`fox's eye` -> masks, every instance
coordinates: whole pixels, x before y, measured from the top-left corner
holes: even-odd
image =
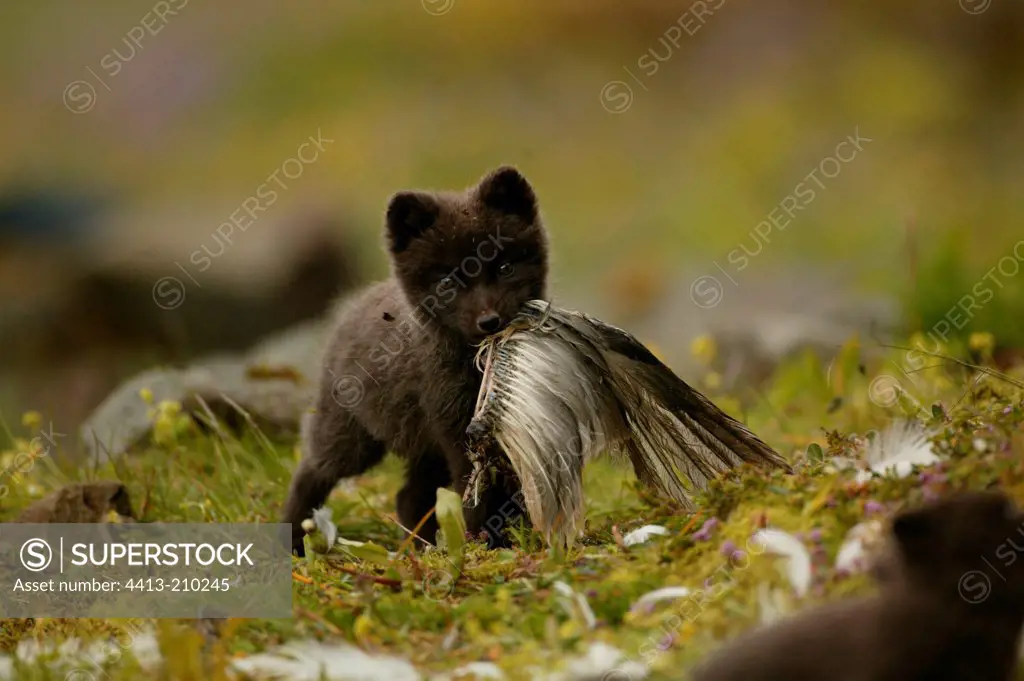
[[[446,288],[450,287],[453,283],[453,278],[450,276],[446,276],[441,279],[438,285],[438,288]]]
[[[506,277],[512,276],[514,272],[514,266],[508,262],[504,262],[499,266],[498,271],[499,276]]]

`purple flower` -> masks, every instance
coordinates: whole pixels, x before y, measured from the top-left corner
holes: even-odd
[[[927,502],[937,501],[940,497],[939,493],[933,488],[928,486],[922,487],[922,493],[923,499]]]
[[[821,542],[823,536],[821,530],[817,528],[814,529],[809,532],[809,538],[811,541],[816,543]]]
[[[885,506],[881,503],[872,499],[870,499],[864,503],[864,512],[866,515],[870,515],[884,512]]]
[[[673,643],[675,638],[674,634],[665,634],[659,642],[657,647],[663,651],[667,650],[671,647]]]
[[[731,557],[737,552],[738,548],[734,542],[730,540],[725,540],[727,541],[723,542],[720,548],[720,553],[726,557]]]
[[[711,532],[716,528],[719,523],[718,518],[712,517],[705,521],[700,530],[693,533],[692,538],[698,541],[708,541],[711,537]]]

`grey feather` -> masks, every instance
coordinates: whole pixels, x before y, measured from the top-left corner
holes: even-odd
[[[730,417],[676,375],[629,333],[581,313],[558,309],[545,301],[531,301],[508,328],[483,342],[477,361],[484,375],[475,415],[467,432],[477,472],[467,491],[467,499],[478,491],[490,443],[498,444],[521,482],[529,517],[550,543],[572,544],[583,527],[582,469],[587,460],[606,452],[628,458],[641,482],[691,509],[693,491],[704,489],[713,477],[742,463],[789,468],[784,459],[739,422]]]

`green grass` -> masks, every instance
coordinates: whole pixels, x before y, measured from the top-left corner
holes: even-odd
[[[1024,348],[1024,326],[1018,323],[1024,304],[1024,277],[1019,275],[1024,263],[1024,241],[1006,242],[1002,253],[985,261],[976,262],[963,256],[970,250],[970,237],[965,234],[952,234],[924,245],[919,272],[913,272],[913,285],[906,297],[906,310],[915,317],[920,330],[963,342],[973,331],[992,331],[1005,348]]]
[[[632,659],[648,660],[660,679],[692,663],[723,638],[758,622],[757,586],[764,581],[786,589],[776,561],[764,555],[733,563],[719,551],[727,539],[741,547],[763,523],[793,532],[820,531],[811,595],[799,607],[871,589],[867,577],[836,575],[831,562],[846,531],[864,518],[864,504],[869,498],[899,509],[934,494],[997,485],[1024,502],[1024,392],[1003,378],[984,377],[968,392],[960,369],[930,368],[915,375],[921,384],[884,410],[869,400],[873,378],[891,372],[900,352],[870,359],[857,342],[851,342],[830,369],[808,355],[784,365],[762,395],[711,395],[792,460],[798,472],[790,476],[744,469],[718,480],[699,499],[700,513],[691,515],[640,490],[631,474],[611,462],[597,462],[586,469],[588,520],[585,537],[566,557],[552,557],[530,531],[519,532],[514,550],[486,551],[481,544],[468,543],[461,572],[440,552],[409,554],[382,561],[359,560],[343,551],[294,562],[294,617],[284,620],[229,620],[209,647],[188,621],[163,621],[156,630],[169,665],[162,679],[221,678],[228,660],[299,639],[352,642],[368,650],[405,656],[425,671],[443,671],[472,661],[493,660],[513,679],[530,679],[532,666],[551,669],[597,640],[616,646]],[[161,440],[124,460],[97,468],[72,468],[47,457],[36,461],[31,470],[8,481],[11,493],[0,510],[0,520],[9,520],[29,501],[71,479],[118,478],[128,485],[140,521],[203,522],[274,522],[279,516],[289,479],[298,456],[295,442],[272,442],[252,431],[235,438],[206,435],[189,426],[180,432],[161,430]],[[821,445],[825,457],[849,453],[857,439],[899,417],[917,414],[934,427],[946,481],[925,485],[917,475],[858,484],[804,454],[809,444]],[[390,457],[382,466],[337,489],[329,501],[342,538],[376,543],[393,551],[404,544],[392,502],[401,480],[401,462]],[[21,640],[59,641],[67,637],[97,638],[133,624],[127,621],[37,619],[0,621],[0,651],[10,651]],[[644,593],[670,584],[697,588],[710,585],[706,600],[685,599],[635,613],[629,607]],[[562,579],[587,599],[599,623],[591,630],[577,613],[565,609],[552,585]],[[650,522],[666,526],[670,534],[626,550],[616,537]],[[128,662],[108,672],[114,680],[150,678]],[[709,540],[695,539],[694,532],[711,516],[722,521]],[[22,670],[22,679],[50,678],[40,668]],[[978,437],[986,442],[986,452],[975,450]]]

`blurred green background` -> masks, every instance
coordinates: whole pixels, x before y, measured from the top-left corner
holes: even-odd
[[[387,273],[380,242],[381,216],[390,194],[402,188],[462,188],[499,163],[516,164],[535,185],[553,241],[555,298],[630,328],[685,373],[689,342],[701,333],[747,334],[776,354],[803,340],[828,348],[853,331],[868,336],[931,329],[1004,258],[998,288],[952,336],[991,330],[1001,350],[1024,348],[1024,245],[1024,165],[1024,4],[1017,0],[930,0],[811,3],[740,0],[685,2],[406,0],[399,2],[105,2],[86,5],[64,2],[7,3],[0,26],[0,189],[6,212],[0,210],[1,407],[7,415],[32,407],[77,420],[128,374],[153,363],[182,362],[211,352],[242,349],[260,336],[323,312],[333,292]],[[226,247],[211,236],[310,136],[332,139],[255,221]],[[754,230],[854,132],[870,140],[783,229],[758,238]],[[180,308],[162,309],[155,284],[174,276],[186,287]],[[202,247],[224,251],[201,273],[189,258]],[[693,282],[708,275],[722,285],[714,305]],[[742,272],[730,265],[730,254],[745,247],[750,255]]]

